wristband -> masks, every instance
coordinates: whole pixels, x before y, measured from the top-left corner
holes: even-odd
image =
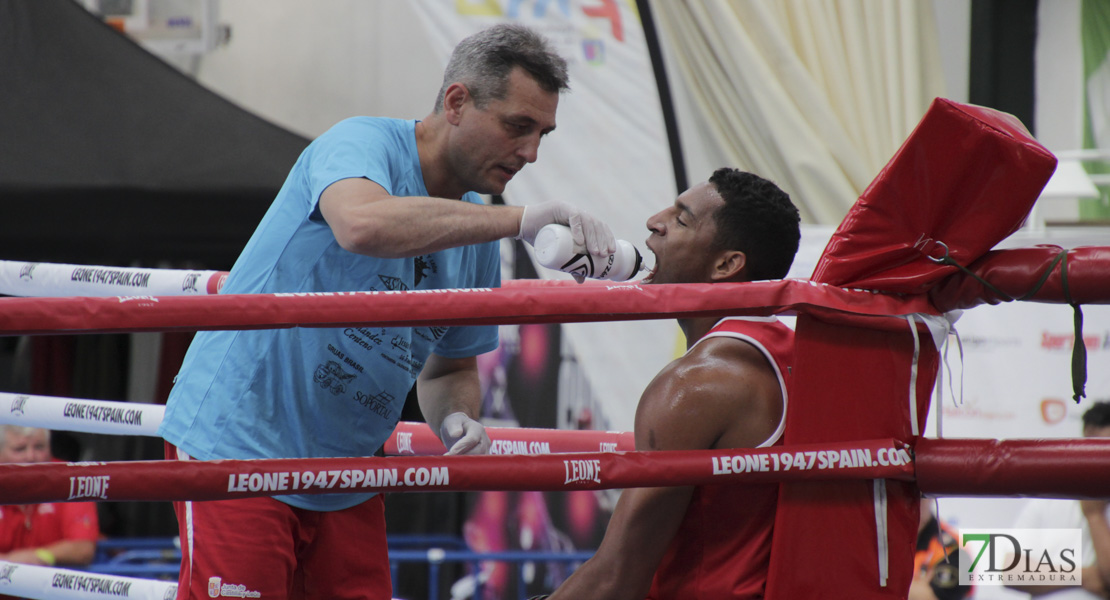
[[[49,566],[55,566],[56,562],[56,558],[54,554],[50,551],[44,548],[39,548],[34,551],[35,556],[37,557]]]

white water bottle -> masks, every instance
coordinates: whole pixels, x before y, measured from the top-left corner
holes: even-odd
[[[536,236],[533,247],[538,262],[545,267],[562,271],[583,277],[619,281],[629,280],[644,268],[641,254],[632,244],[624,240],[617,240],[617,251],[608,257],[599,257],[590,254],[580,247],[575,246],[569,226],[550,224],[540,229]]]

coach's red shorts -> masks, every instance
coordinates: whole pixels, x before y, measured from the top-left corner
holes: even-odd
[[[181,536],[182,562],[177,599],[197,600],[226,597],[277,600],[292,599],[389,600],[392,596],[383,502],[380,494],[365,502],[344,510],[327,512],[304,510],[267,497],[230,500],[173,502]],[[167,441],[165,445],[167,459],[190,460]]]

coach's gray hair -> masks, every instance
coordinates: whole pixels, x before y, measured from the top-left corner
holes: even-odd
[[[5,446],[7,433],[10,431],[24,435],[28,435],[41,428],[34,427],[6,424],[0,425],[0,450]],[[47,438],[49,441],[50,435],[49,430],[47,430]]]
[[[434,109],[436,113],[442,112],[445,93],[450,85],[457,82],[465,85],[479,108],[483,107],[491,100],[506,98],[509,75],[514,67],[522,67],[546,92],[561,92],[569,88],[566,60],[556,53],[547,39],[528,27],[518,24],[499,24],[467,37],[456,46],[446,68],[442,85],[436,100]]]

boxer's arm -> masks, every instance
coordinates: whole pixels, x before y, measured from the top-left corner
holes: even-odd
[[[552,596],[550,600],[589,599],[643,599],[649,590],[654,573],[684,518],[693,490],[690,486],[662,488],[636,488],[624,490],[612,516],[602,542],[594,556],[575,571]],[[711,449],[721,437],[730,420],[721,417],[721,411],[731,403],[726,400],[743,391],[743,383],[735,381],[736,365],[693,353],[672,362],[647,387],[637,408],[635,431],[637,450]]]
[[[692,493],[691,487],[674,487],[670,488],[639,488],[627,489],[622,492],[601,544],[594,556],[581,566],[550,596],[550,600],[566,600],[571,599],[642,600],[649,590],[653,575],[669,543],[682,521]]]

